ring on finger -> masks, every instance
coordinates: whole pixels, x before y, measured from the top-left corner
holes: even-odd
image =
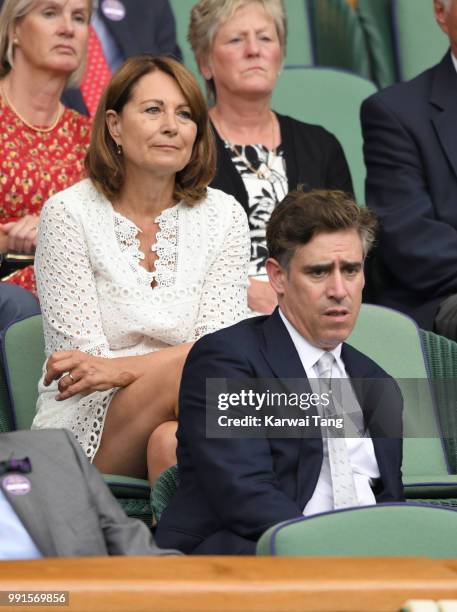
[[[76,381],[76,380],[71,373],[70,371],[68,374],[68,375],[74,384]]]

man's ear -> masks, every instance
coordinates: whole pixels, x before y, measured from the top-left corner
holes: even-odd
[[[285,281],[287,276],[287,272],[281,266],[278,261],[273,258],[268,258],[265,265],[269,280],[270,283],[273,289],[279,298],[284,294],[284,289]]]
[[[438,24],[445,34],[449,35],[448,21],[447,19],[448,9],[443,1],[444,0],[434,0],[434,8],[435,18]]]
[[[118,146],[122,144],[122,140],[121,136],[122,134],[120,118],[119,114],[115,111],[110,109],[106,111],[106,123],[111,136]]]

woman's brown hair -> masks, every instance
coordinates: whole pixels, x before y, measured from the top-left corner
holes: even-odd
[[[130,99],[135,86],[143,76],[155,71],[160,71],[172,77],[180,88],[190,107],[193,121],[197,124],[197,133],[190,160],[186,167],[176,174],[174,194],[174,202],[184,201],[188,206],[197,203],[206,195],[207,187],[215,174],[216,152],[214,138],[210,125],[206,102],[195,78],[190,71],[177,61],[168,57],[156,57],[144,55],[128,59],[113,75],[99,104],[94,120],[90,145],[85,164],[88,175],[98,189],[110,200],[118,195],[125,181],[125,170],[122,156],[118,154],[116,144],[110,134],[106,120],[106,111],[113,110],[120,114]]]

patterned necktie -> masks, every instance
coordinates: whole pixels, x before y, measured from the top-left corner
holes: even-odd
[[[105,58],[100,40],[93,27],[89,25],[89,35],[86,67],[80,88],[84,101],[89,112],[90,116],[94,116],[101,96],[105,89],[111,77],[111,72]]]
[[[358,504],[352,468],[350,463],[347,445],[344,437],[338,437],[335,428],[327,428],[327,436],[326,436],[332,483],[334,509],[357,506]],[[329,394],[330,402],[327,406],[322,405],[323,413],[323,418],[332,418],[336,416],[340,417],[344,416],[344,410],[334,402],[331,377],[333,366],[335,359],[332,353],[326,352],[322,356],[316,363],[316,369],[319,379],[321,394],[325,392]]]

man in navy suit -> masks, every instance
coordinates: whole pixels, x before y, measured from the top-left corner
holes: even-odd
[[[402,399],[396,383],[369,358],[344,343],[354,327],[360,307],[364,282],[363,261],[374,238],[375,221],[370,210],[360,208],[342,192],[331,191],[291,192],[272,214],[267,231],[267,244],[270,257],[266,264],[270,282],[278,297],[279,306],[273,314],[249,319],[200,339],[191,350],[184,368],[179,400],[178,455],[180,486],[160,520],[156,536],[158,544],[194,554],[253,554],[257,540],[266,529],[284,520],[350,506],[404,500],[401,473],[402,444],[401,437]],[[360,436],[340,439],[335,447],[334,437],[323,438],[319,426],[306,435],[306,426],[297,427],[290,437],[240,437],[233,428],[225,437],[211,437],[206,429],[207,406],[213,413],[215,407],[207,397],[207,379],[225,379],[229,388],[237,381],[272,379],[287,386],[291,378],[305,393],[335,378],[352,380],[347,386],[353,394],[351,408],[360,418]],[[337,475],[334,460],[336,449],[347,473]],[[320,407],[310,406],[309,419],[321,417]],[[330,362],[330,369],[323,375],[322,362]]]
[[[175,19],[168,0],[99,0],[93,4],[95,8],[92,19],[92,23],[102,44],[104,54],[110,68],[113,72],[129,57],[141,54],[164,55],[171,55],[181,60],[181,53],[176,41]],[[79,89],[69,89],[64,93],[63,100],[65,104],[84,114],[89,114]]]
[[[434,0],[435,14],[438,24],[449,37],[451,48],[440,63],[408,82],[397,84],[377,93],[363,103],[361,115],[365,143],[364,150],[367,169],[366,197],[368,206],[376,212],[381,224],[379,244],[372,267],[373,301],[402,311],[413,317],[420,326],[457,339],[457,69],[457,0]]]

